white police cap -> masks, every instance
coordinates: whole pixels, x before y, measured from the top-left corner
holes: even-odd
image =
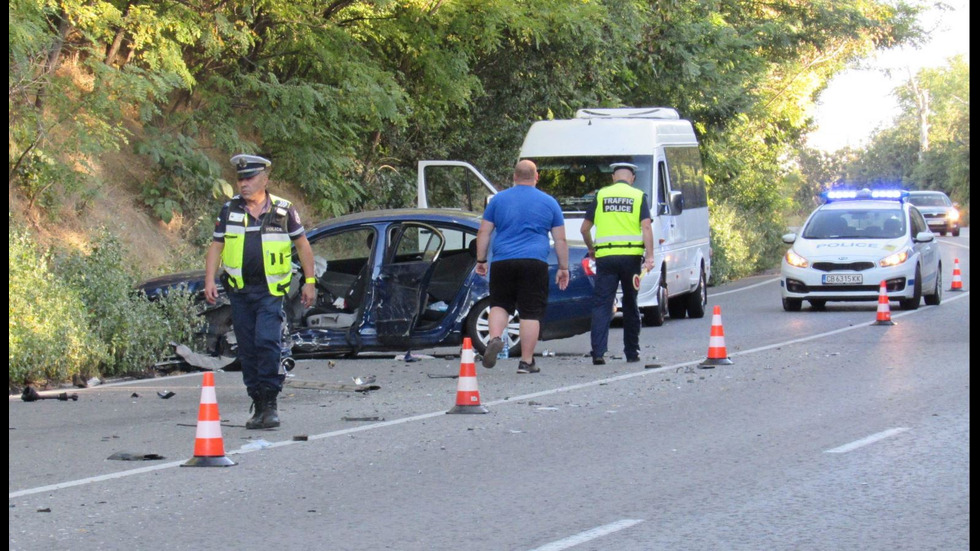
[[[616,162],[618,163],[613,163],[609,166],[614,172],[619,169],[627,169],[635,174],[638,168],[635,164],[623,162]]]
[[[263,171],[268,169],[272,164],[270,160],[261,156],[245,154],[239,154],[232,157],[230,161],[237,171],[237,175],[238,179],[245,179],[250,178]]]

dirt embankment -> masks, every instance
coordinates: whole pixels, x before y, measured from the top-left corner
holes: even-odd
[[[40,245],[45,248],[56,245],[88,251],[100,228],[104,227],[119,237],[130,257],[129,262],[143,278],[184,269],[203,268],[204,251],[192,244],[187,237],[192,233],[194,222],[177,213],[169,223],[165,223],[153,215],[140,196],[141,185],[153,176],[144,158],[126,151],[104,155],[95,167],[95,178],[102,182],[98,188],[82,190],[58,197],[56,208],[48,212],[29,207],[28,200],[12,186],[9,195],[9,209],[12,222],[19,222],[32,229]],[[270,191],[294,202],[304,216],[304,224],[310,227],[315,220],[299,194],[292,187],[274,181]],[[233,182],[233,172],[229,164],[225,178]],[[215,216],[220,206],[220,201],[213,200]]]

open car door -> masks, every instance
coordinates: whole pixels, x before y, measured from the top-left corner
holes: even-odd
[[[386,344],[397,345],[408,342],[412,331],[420,318],[428,296],[427,289],[434,265],[445,245],[445,238],[439,230],[430,225],[413,222],[394,227],[389,231],[390,243],[381,267],[376,290],[375,322],[379,341]]]
[[[423,208],[449,208],[482,213],[490,197],[497,192],[496,188],[474,167],[468,163],[460,161],[442,161],[431,160],[418,162],[418,207]]]

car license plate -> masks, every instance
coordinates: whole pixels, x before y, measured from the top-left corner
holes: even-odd
[[[863,283],[863,274],[825,274],[822,276],[823,284],[828,285],[838,285],[859,284]]]

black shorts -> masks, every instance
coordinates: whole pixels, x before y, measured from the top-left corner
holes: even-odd
[[[522,320],[542,320],[546,309],[549,289],[548,272],[548,263],[533,259],[512,259],[493,262],[490,266],[490,307],[501,307],[511,314],[517,311]]]

